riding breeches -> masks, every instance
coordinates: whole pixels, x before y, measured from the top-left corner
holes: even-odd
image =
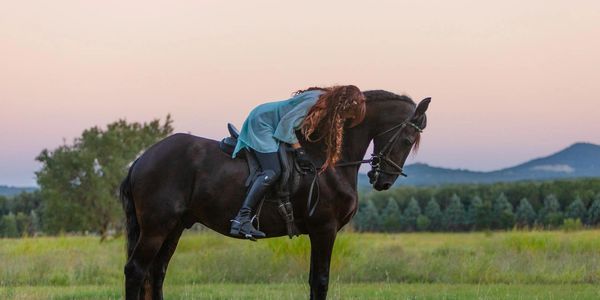
[[[262,153],[257,151],[252,151],[259,163],[263,173],[266,175],[270,176],[269,184],[270,183],[276,182],[279,178],[281,174],[281,163],[279,157],[279,152]]]

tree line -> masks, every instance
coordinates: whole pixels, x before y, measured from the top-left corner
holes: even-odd
[[[353,225],[356,230],[374,232],[435,231],[503,230],[515,228],[541,228],[552,229],[567,226],[576,228],[586,226],[592,227],[600,225],[600,179],[581,179],[538,182],[524,182],[469,185],[455,185],[417,188],[413,187],[402,187],[381,193],[366,193],[361,196],[358,211],[353,220]]]

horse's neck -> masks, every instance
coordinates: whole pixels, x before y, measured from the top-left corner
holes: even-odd
[[[358,161],[362,160],[365,156],[367,150],[372,138],[366,128],[352,128],[346,130],[344,138],[344,145],[342,149],[342,156],[341,158],[343,162],[347,162]]]

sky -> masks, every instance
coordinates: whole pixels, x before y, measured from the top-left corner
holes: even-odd
[[[314,85],[353,84],[364,90],[383,89],[412,97],[416,101],[432,96],[426,129],[420,151],[409,162],[422,162],[437,166],[487,171],[511,166],[536,157],[547,155],[580,141],[600,143],[600,1],[461,1],[137,1],[0,1],[0,185],[35,186],[35,171],[41,167],[34,159],[44,149],[52,149],[79,136],[84,129],[97,125],[105,125],[120,118],[142,122],[172,114],[176,131],[219,139],[227,134],[225,124],[230,121],[240,126],[249,110],[262,102],[287,99],[292,91]]]

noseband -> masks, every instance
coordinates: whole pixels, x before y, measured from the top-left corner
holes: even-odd
[[[377,154],[373,153],[371,154],[371,158],[365,160],[341,163],[335,166],[343,166],[358,165],[364,163],[369,163],[371,166],[371,171],[368,172],[368,176],[371,184],[375,182],[381,173],[392,175],[401,175],[407,178],[407,174],[403,173],[403,168],[394,162],[389,156],[394,145],[396,144],[402,130],[407,126],[413,127],[420,132],[424,132],[421,128],[415,124],[409,121],[405,121],[377,134],[374,138],[378,137],[391,132],[394,132],[382,149]],[[392,170],[387,170],[383,168],[382,163],[384,163],[392,167]]]

